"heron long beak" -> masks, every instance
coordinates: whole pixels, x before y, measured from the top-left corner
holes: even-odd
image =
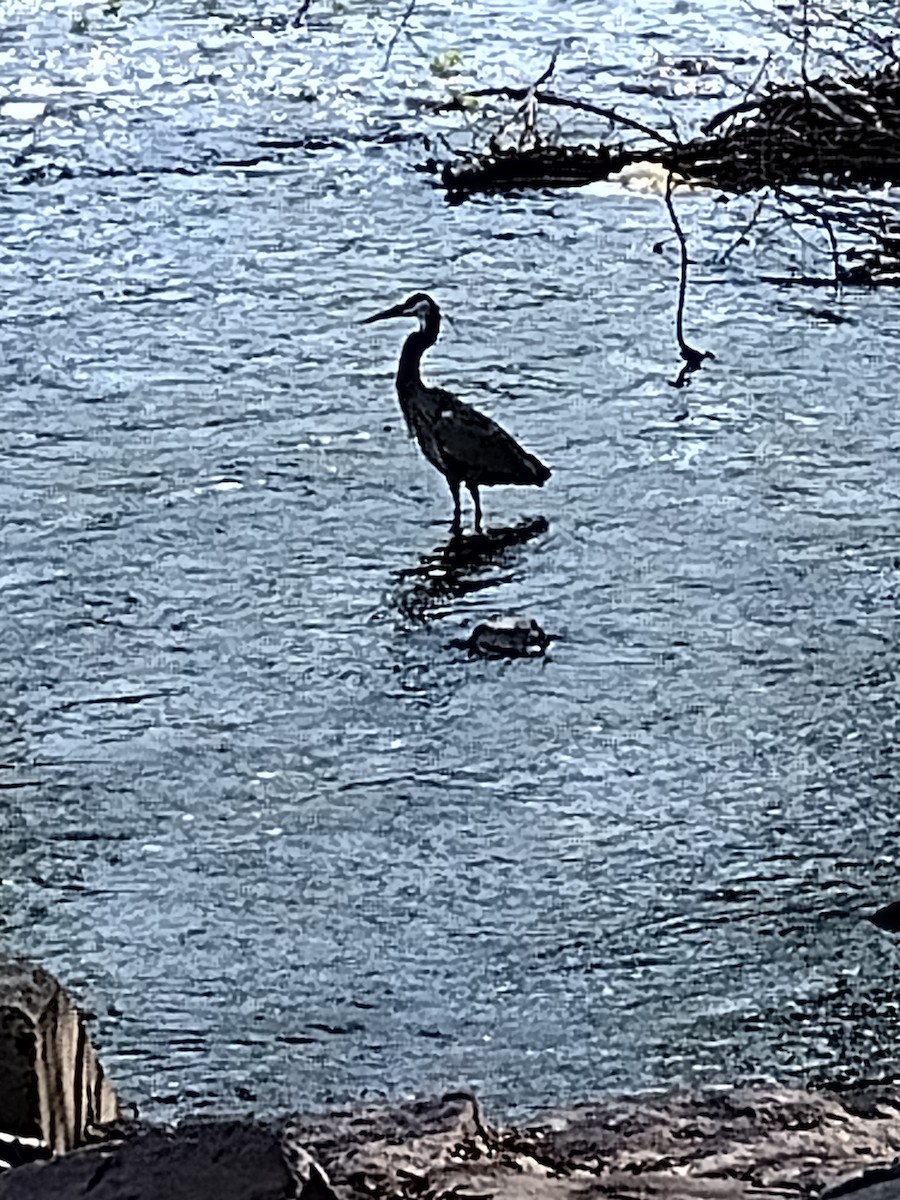
[[[404,305],[399,304],[389,309],[364,319],[359,323],[368,324],[381,320],[404,316]]]

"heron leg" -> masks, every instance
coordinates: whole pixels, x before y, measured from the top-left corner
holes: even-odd
[[[459,483],[448,479],[448,482],[454,502],[454,515],[451,530],[454,534],[459,534],[461,527],[461,516],[460,487]]]
[[[474,510],[475,532],[481,532],[482,520],[482,513],[478,485],[467,483],[467,487],[472,497],[474,505]]]

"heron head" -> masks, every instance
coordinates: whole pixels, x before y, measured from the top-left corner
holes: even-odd
[[[423,330],[428,322],[439,316],[439,310],[437,305],[431,297],[423,293],[416,293],[403,302],[391,308],[364,319],[361,323],[366,324],[381,320],[399,317],[417,317]]]

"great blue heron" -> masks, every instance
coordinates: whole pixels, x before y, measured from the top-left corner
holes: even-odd
[[[364,324],[397,317],[415,317],[420,326],[407,337],[401,353],[396,382],[400,404],[411,437],[415,436],[424,455],[446,478],[454,500],[453,531],[460,532],[460,484],[464,483],[473,498],[476,532],[481,530],[480,486],[505,484],[541,486],[550,477],[551,471],[534,456],[526,451],[493,420],[443,389],[424,386],[419,373],[422,354],[436,342],[440,327],[440,310],[428,294],[416,293],[402,303],[365,319]]]

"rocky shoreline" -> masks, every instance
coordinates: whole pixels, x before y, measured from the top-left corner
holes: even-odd
[[[479,1200],[565,1200],[604,1196],[628,1200],[737,1200],[816,1197],[820,1200],[900,1200],[900,1091],[892,1084],[870,1084],[830,1091],[753,1087],[609,1097],[544,1114],[520,1128],[491,1124],[474,1095],[458,1092],[432,1099],[291,1116],[277,1119],[188,1120],[173,1128],[121,1119],[117,1101],[89,1044],[82,1020],[57,982],[36,967],[0,965],[0,1004],[5,1088],[0,1091],[0,1155],[10,1168],[0,1173],[0,1200]],[[35,1159],[26,1163],[1,1147],[8,1145]]]
[[[900,1148],[900,1097],[888,1087],[862,1087],[839,1093],[757,1088],[610,1098],[550,1113],[521,1129],[491,1125],[473,1096],[456,1092],[437,1099],[289,1117],[278,1121],[230,1120],[188,1121],[173,1129],[135,1123],[101,1142],[0,1175],[0,1200],[299,1200],[522,1200],[615,1197],[622,1200],[817,1197],[829,1200],[897,1200],[900,1196],[900,1171],[894,1167]]]

